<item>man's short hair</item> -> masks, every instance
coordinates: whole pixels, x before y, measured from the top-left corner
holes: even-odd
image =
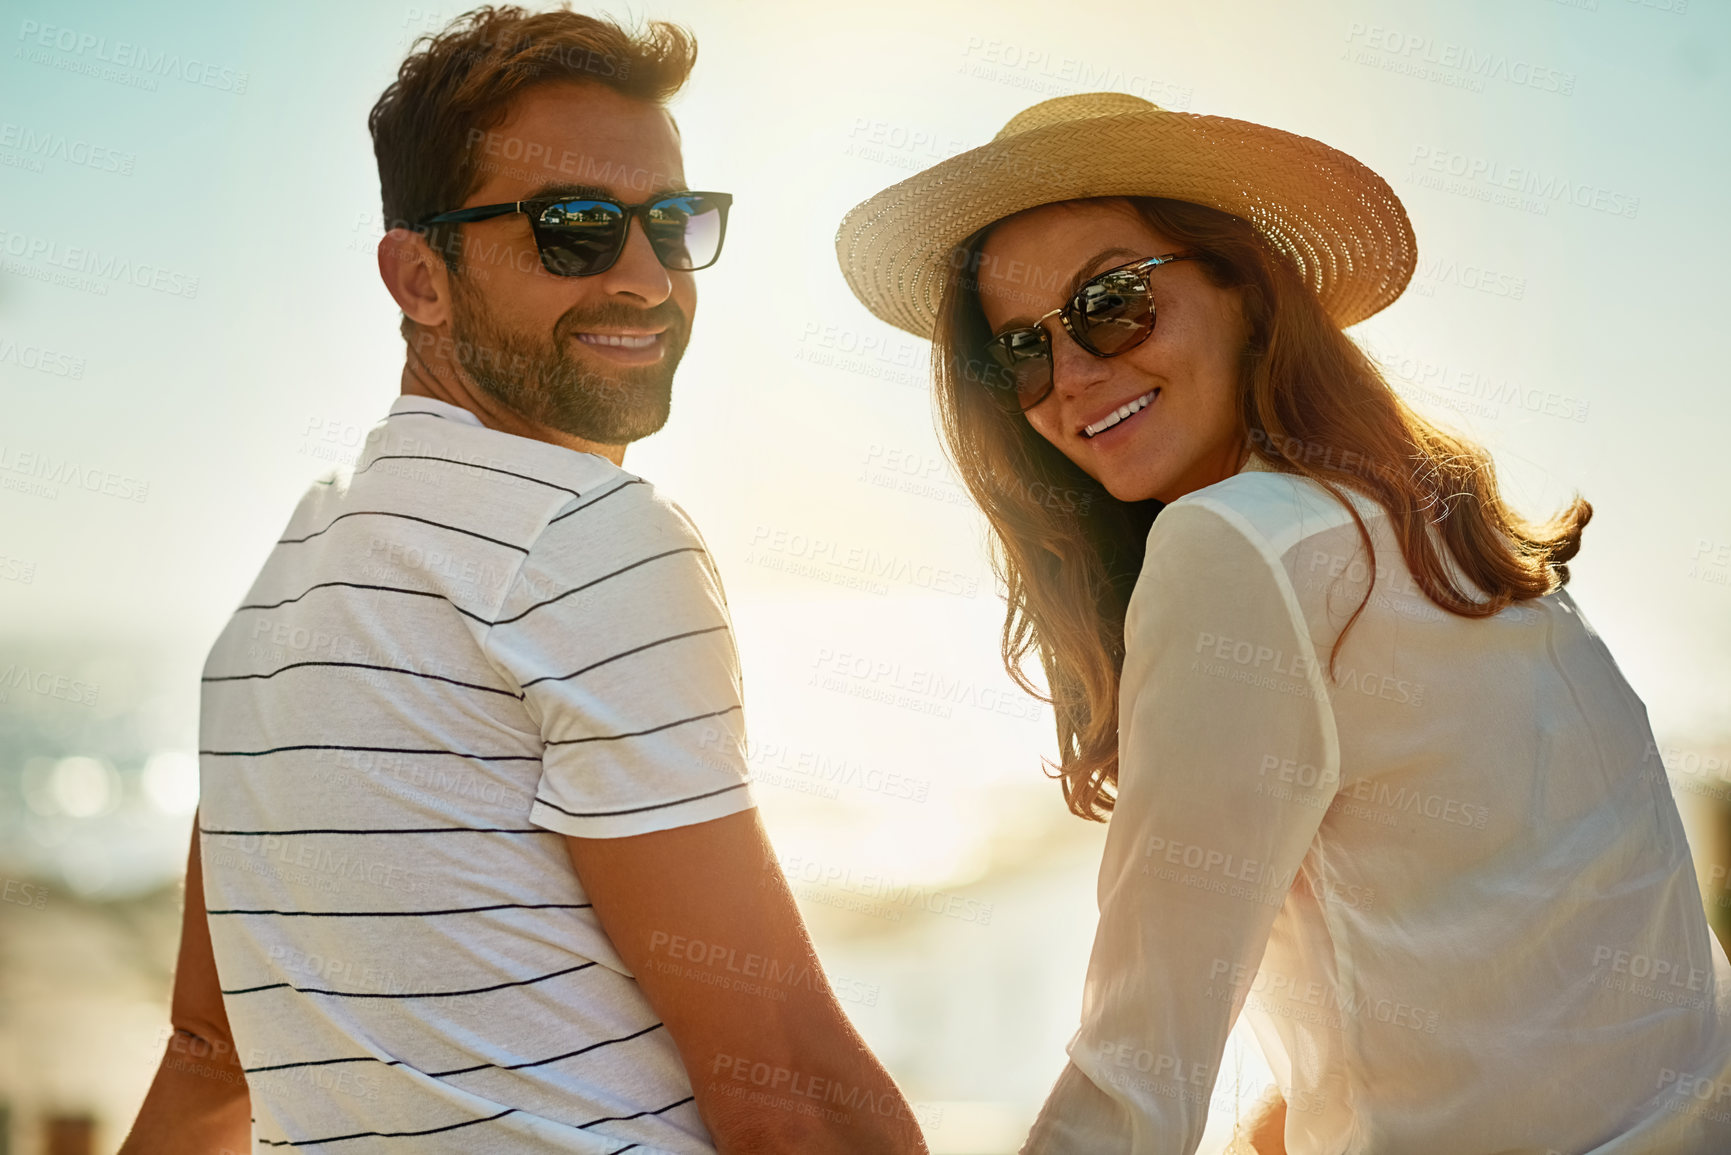
[[[598,184],[594,158],[525,157],[523,143],[491,140],[487,133],[505,119],[512,99],[538,83],[575,80],[597,83],[631,97],[662,105],[682,87],[696,59],[696,42],[690,31],[668,22],[650,21],[642,32],[631,33],[613,21],[560,9],[535,15],[518,6],[483,6],[457,17],[439,33],[420,37],[368,116],[379,171],[385,228],[409,227],[437,213],[459,207],[494,168],[517,166],[527,173],[568,175],[572,183]],[[429,228],[427,240],[452,269],[456,225]]]

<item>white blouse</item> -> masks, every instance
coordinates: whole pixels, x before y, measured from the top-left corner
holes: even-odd
[[[1731,1153],[1731,964],[1708,928],[1681,822],[1641,702],[1565,589],[1478,620],[1443,612],[1415,586],[1382,509],[1353,494],[1376,545],[1376,586],[1327,675],[1331,646],[1368,586],[1366,559],[1349,512],[1321,486],[1252,458],[1238,474],[1174,501],[1157,517],[1127,614],[1120,702],[1120,779],[1098,885],[1100,917],[1070,1059],[1023,1152],[1193,1153],[1211,1109],[1226,1036],[1243,1009],[1288,1102],[1285,1139],[1289,1155]]]

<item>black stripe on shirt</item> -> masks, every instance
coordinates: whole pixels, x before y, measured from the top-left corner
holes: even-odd
[[[591,1127],[605,1122],[622,1121],[627,1121],[650,1115],[659,1115],[685,1104],[694,1100],[694,1096],[689,1096],[659,1109],[642,1111],[631,1115],[597,1119],[580,1125],[579,1129]]]
[[[259,1139],[260,1143],[271,1146],[304,1146],[333,1143],[368,1137],[415,1137],[448,1131],[499,1119],[514,1113],[520,1113],[521,1109],[510,1108],[495,1115],[423,1130],[394,1132],[363,1132],[317,1139],[295,1140],[275,1140]],[[577,1129],[585,1129],[605,1122],[630,1120],[664,1113],[694,1100],[694,1096],[688,1096],[676,1102],[659,1109],[642,1111],[632,1115],[599,1119],[577,1126]],[[633,1142],[608,1154],[615,1155],[640,1145]]]
[[[246,988],[220,990],[224,996],[250,994],[276,989],[288,989],[302,994],[349,998],[382,999],[425,999],[458,997],[492,992],[504,989],[532,985],[600,965],[592,960],[575,966],[528,979],[511,981],[478,988],[450,991],[395,993],[348,992],[317,988],[300,988],[285,981]]]
[[[491,625],[489,620],[464,609],[439,592],[343,581],[332,581],[315,584],[298,595],[275,603],[250,603],[239,606],[236,610],[269,610],[297,602],[316,590],[333,587],[340,587],[398,593],[444,600],[462,615],[482,624]]]
[[[644,730],[610,735],[601,735],[575,739],[549,740],[543,743],[547,747],[582,744],[603,741],[613,741],[621,739],[648,735],[707,718],[716,717],[743,709],[739,703],[723,709],[681,719]]]
[[[549,522],[549,526],[597,503],[630,486],[645,483],[642,478],[634,477],[621,483],[583,504],[559,514],[552,518]]]
[[[338,515],[322,529],[301,537],[280,539],[276,544],[297,544],[306,542],[327,532],[338,522],[355,516],[379,516],[408,520],[466,535],[525,554],[529,552],[527,548],[473,531],[412,515],[382,510],[359,510]]]
[[[373,1062],[386,1066],[408,1066],[402,1060],[392,1059],[380,1059],[374,1056],[358,1056],[354,1057],[301,1061],[243,1069],[243,1074],[268,1073],[288,1069],[336,1065],[352,1063]]]
[[[555,833],[541,828],[442,827],[430,828],[404,828],[348,829],[324,828],[272,830],[231,830],[201,828],[198,833],[209,836],[287,836],[310,835],[374,835],[397,834],[472,833],[503,834],[546,834]]]
[[[652,641],[606,658],[565,675],[559,676],[547,675],[521,684],[524,690],[541,682],[569,680],[615,661],[673,641],[728,629],[726,624],[688,631]]]
[[[443,420],[452,420],[448,416],[438,413],[430,411],[420,411],[406,410],[388,414],[385,420],[389,420],[395,417],[404,416],[423,416]]]
[[[449,750],[356,746],[333,744],[304,744],[278,747],[257,751],[235,751],[203,750],[197,751],[201,756],[224,757],[257,757],[279,753],[309,750],[330,750],[360,752],[391,753],[437,756],[450,756],[479,761],[540,761],[540,755],[481,755]]]
[[[489,1069],[516,1071],[549,1064],[590,1052],[615,1043],[629,1041],[647,1034],[663,1026],[659,1021],[650,1026],[624,1036],[600,1041],[583,1047],[544,1059],[508,1065],[486,1063],[447,1071],[428,1071],[423,1074],[436,1078],[444,1078]],[[603,1119],[594,1122],[611,1121]],[[637,1116],[622,1117],[633,1118]]]
[[[747,786],[749,782],[740,782],[735,784],[677,800],[618,810],[587,812],[572,812],[536,795],[535,801],[569,816],[583,818],[632,814],[675,806],[704,799]]]
[[[355,474],[364,473],[379,461],[386,460],[404,459],[436,461],[508,475],[568,493],[575,499],[582,496],[578,491],[529,475],[490,466],[486,466],[451,458],[434,455],[402,454],[383,454],[370,460],[367,465],[355,470]]]
[[[548,1064],[589,1052],[614,1043],[631,1041],[665,1025],[658,1022],[627,1035],[605,1040],[568,1052],[545,1059],[510,1065],[486,1063],[448,1071],[423,1071],[412,1067],[408,1068],[429,1077],[442,1078],[488,1069],[519,1070]],[[287,1069],[361,1062],[375,1062],[387,1066],[410,1066],[399,1059],[380,1059],[373,1056],[357,1056],[357,1057],[294,1062],[244,1069],[245,1074],[267,1073]]]
[[[512,1108],[490,1116],[423,1130],[392,1132],[371,1131],[313,1139],[293,1140],[280,1140],[258,1139],[259,1143],[270,1146],[305,1146],[334,1143],[360,1138],[373,1137],[413,1137],[433,1134],[496,1120],[513,1113],[518,1113],[519,1109]]]
[[[522,695],[509,689],[487,686],[414,670],[359,662],[317,661],[290,663],[272,672],[207,677],[201,678],[201,682],[207,683],[270,679],[281,673],[295,669],[309,667],[331,667],[356,668],[405,674],[415,677],[439,681],[454,685],[521,699]]]
[[[565,904],[549,903],[535,904],[505,903],[477,907],[408,911],[297,911],[258,909],[206,909],[207,916],[232,915],[298,917],[426,917],[516,909],[540,910],[545,909],[590,909],[592,904]]]
[[[515,622],[536,610],[654,561],[681,553],[690,552],[703,553],[702,548],[693,546],[676,548],[644,558],[545,600],[534,604],[512,617],[498,619],[492,624],[496,626]]]

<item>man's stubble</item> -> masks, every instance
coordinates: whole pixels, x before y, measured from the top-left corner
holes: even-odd
[[[485,296],[469,284],[467,276],[453,270],[451,334],[458,363],[484,392],[526,420],[599,444],[625,445],[662,429],[670,413],[672,378],[689,339],[689,321],[670,300],[650,310],[616,306],[569,310],[559,318],[548,337],[512,330],[490,311]],[[665,327],[667,346],[661,361],[640,367],[597,365],[587,357],[575,334],[615,327]]]

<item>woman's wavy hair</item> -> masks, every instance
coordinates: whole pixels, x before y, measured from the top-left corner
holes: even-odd
[[[1240,292],[1249,334],[1241,361],[1239,414],[1244,441],[1277,470],[1312,478],[1348,507],[1369,559],[1371,583],[1375,582],[1375,552],[1368,529],[1341,487],[1364,493],[1384,508],[1413,579],[1436,606],[1462,617],[1488,617],[1516,602],[1544,596],[1563,585],[1592,509],[1580,495],[1547,522],[1531,523],[1504,504],[1487,451],[1426,421],[1396,394],[1372,360],[1329,317],[1290,261],[1241,218],[1187,201],[1126,198],[1144,220],[1177,247],[1197,253],[1212,284]],[[1114,805],[1118,767],[1118,691],[1124,656],[1124,618],[1160,501],[1120,502],[1035,431],[1024,416],[1006,413],[991,395],[996,370],[982,359],[990,332],[979,301],[977,275],[988,226],[953,250],[934,334],[933,363],[939,424],[951,461],[990,525],[994,569],[1008,600],[1000,647],[1007,671],[1020,687],[1054,707],[1060,761],[1047,772],[1060,780],[1067,807],[1078,816],[1103,822]],[[1457,568],[1486,598],[1477,602],[1453,581],[1435,539],[1440,535]],[[1043,694],[1022,669],[1030,650],[1038,654],[1048,690]],[[1330,677],[1341,644],[1371,596],[1369,588],[1329,652]]]

